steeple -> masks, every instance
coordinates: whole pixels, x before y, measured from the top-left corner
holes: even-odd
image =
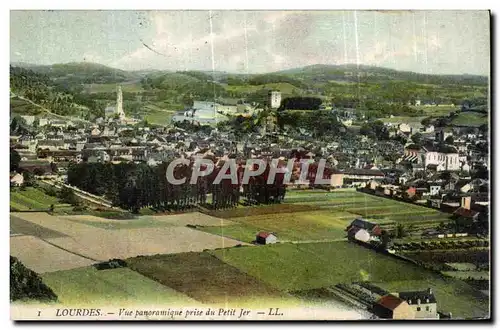
[[[123,109],[123,98],[122,93],[121,86],[118,85],[117,88],[117,93],[116,110],[116,114],[118,114],[121,119],[125,117],[125,115]]]

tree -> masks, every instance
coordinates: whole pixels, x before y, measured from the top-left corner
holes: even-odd
[[[384,249],[387,249],[389,247],[390,241],[390,236],[388,232],[386,230],[382,230],[381,233],[381,240],[382,246],[380,246]]]
[[[405,226],[401,223],[398,223],[396,227],[396,235],[394,235],[398,238],[402,238],[406,236],[407,236],[406,230]]]
[[[33,271],[25,267],[17,258],[10,256],[10,301],[24,300],[23,301],[29,300],[40,301],[57,301],[57,295],[44,283],[39,275]]]
[[[28,187],[32,187],[34,186],[36,181],[35,178],[34,174],[29,171],[24,171],[23,174],[24,179],[23,182],[23,186]]]
[[[422,134],[420,133],[416,133],[411,136],[411,139],[415,144],[420,145],[420,144],[422,141]]]
[[[425,118],[421,121],[421,123],[423,126],[427,126],[430,125],[432,121],[431,117],[427,117]]]
[[[75,206],[79,205],[79,201],[77,197],[72,189],[67,187],[63,187],[59,192],[59,198],[63,203],[67,203],[72,205]]]
[[[10,150],[10,171],[17,171],[21,158],[18,152],[12,148]]]
[[[33,173],[37,176],[42,176],[46,173],[45,172],[43,169],[39,168],[35,168],[33,171]]]
[[[451,145],[455,144],[454,143],[454,140],[452,136],[448,136],[445,140],[445,143]]]

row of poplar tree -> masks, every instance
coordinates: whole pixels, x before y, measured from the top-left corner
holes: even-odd
[[[216,209],[232,208],[242,202],[246,205],[280,203],[284,198],[286,191],[283,181],[283,174],[278,173],[273,183],[266,184],[270,166],[259,176],[251,177],[247,184],[242,185],[243,168],[238,168],[238,182],[232,182],[230,178],[225,178],[215,185],[214,181],[222,168],[221,166],[216,167],[210,175],[198,178],[195,184],[190,183],[193,170],[193,164],[188,165],[184,164],[175,166],[173,174],[176,179],[186,178],[185,183],[178,185],[168,182],[166,175],[167,168],[169,163],[165,162],[156,166],[150,166],[144,163],[85,163],[71,164],[68,169],[68,183],[90,193],[108,198],[115,205],[136,213],[142,208],[151,208],[157,211],[164,211],[188,209],[198,205]]]

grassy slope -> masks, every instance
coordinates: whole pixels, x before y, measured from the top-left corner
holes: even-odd
[[[123,306],[145,304],[150,305],[161,304],[169,306],[174,305],[197,304],[193,300],[178,292],[127,268],[123,268],[97,271],[94,267],[86,267],[65,271],[61,271],[43,274],[42,277],[45,283],[54,290],[60,301],[66,305],[84,306],[85,305],[94,307],[105,306],[112,304]]]
[[[457,117],[452,120],[452,124],[458,125],[477,126],[488,123],[488,116],[485,114],[478,113],[472,112],[460,112]]]
[[[46,194],[41,190],[33,187],[28,187],[24,191],[20,189],[12,190],[10,196],[11,206],[14,207],[18,206],[20,210],[29,209],[39,209],[43,208],[45,209],[49,208],[51,204],[57,205],[60,201],[55,197],[53,197]]]

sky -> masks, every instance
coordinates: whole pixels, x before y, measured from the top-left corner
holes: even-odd
[[[490,75],[490,32],[489,11],[255,11],[88,11],[10,11],[10,61],[43,64],[75,62],[94,62],[125,70],[139,70],[150,69],[179,71],[184,70],[224,71],[238,73],[265,73],[316,64],[349,64],[372,65],[401,70],[432,74],[471,74]]]

